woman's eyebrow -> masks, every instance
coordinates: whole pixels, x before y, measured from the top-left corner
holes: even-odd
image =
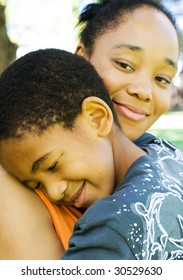
[[[116,45],[115,45],[111,48],[114,49],[127,49],[132,51],[143,52],[143,48],[140,47],[135,45],[127,44],[118,44]],[[167,59],[165,56],[164,60],[165,64],[169,65],[170,66],[171,66],[177,70],[177,63],[171,59],[167,57]]]
[[[31,171],[34,173],[39,169],[42,164],[46,161],[48,157],[51,153],[50,151],[49,153],[47,153],[39,158],[35,161],[33,162]]]
[[[116,49],[128,49],[134,51],[143,51],[143,49],[141,47],[129,44],[117,44],[119,45],[115,45],[111,48]]]
[[[173,61],[173,60],[169,58],[165,58],[165,63],[170,66],[171,66],[176,69],[177,69],[177,63]]]

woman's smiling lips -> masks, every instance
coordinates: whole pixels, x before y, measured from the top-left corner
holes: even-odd
[[[85,182],[87,181],[84,181],[82,185],[79,189],[74,195],[71,199],[72,205],[78,208],[82,207],[85,199]]]
[[[114,106],[116,110],[116,111],[121,112],[124,116],[133,120],[139,121],[137,120],[142,120],[148,116],[149,116],[149,113],[143,109],[130,105],[126,104],[121,104],[114,101],[113,102]]]

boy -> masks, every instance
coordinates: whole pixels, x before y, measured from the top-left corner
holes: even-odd
[[[101,80],[91,65],[82,58],[64,51],[53,49],[47,49],[30,53],[19,59],[6,69],[0,78],[0,162],[4,168],[18,178],[25,186],[42,191],[53,203],[58,204],[72,205],[78,208],[89,208],[76,224],[74,233],[70,240],[70,247],[63,255],[62,259],[183,259],[183,242],[182,238],[183,230],[183,206],[181,182],[165,173],[157,162],[153,160],[142,150],[132,143],[122,132],[117,119],[109,96]]]

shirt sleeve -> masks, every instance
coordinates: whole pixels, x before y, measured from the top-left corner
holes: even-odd
[[[70,239],[69,244],[68,250],[66,250],[61,259],[64,260],[124,260],[135,259],[133,254],[125,239],[115,227],[110,226],[110,220],[114,219],[114,217],[110,217],[107,215],[94,215],[93,211],[87,213],[75,224],[74,232]],[[120,225],[113,221],[115,225]]]

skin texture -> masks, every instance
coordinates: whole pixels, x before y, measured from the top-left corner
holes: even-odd
[[[117,113],[119,121],[126,135],[133,141],[140,137],[160,116],[168,110],[171,98],[171,83],[176,73],[177,62],[179,55],[178,41],[176,32],[173,26],[167,17],[158,11],[148,7],[144,7],[136,10],[131,14],[127,14],[124,22],[120,23],[116,28],[108,31],[101,36],[97,38],[94,47],[93,53],[89,56],[83,44],[79,44],[76,51],[77,54],[83,56],[92,63],[101,77],[109,92]]]
[[[25,132],[25,136],[18,140],[14,139],[4,140],[1,146],[1,152],[0,157],[3,167],[19,179],[22,183],[31,188],[39,187],[53,203],[60,204],[72,205],[79,208],[84,207],[88,207],[98,199],[107,196],[111,194],[115,185],[119,184],[123,178],[129,167],[136,159],[145,154],[145,152],[132,143],[121,131],[113,121],[112,113],[108,106],[100,99],[95,97],[89,97],[84,100],[82,108],[82,113],[78,116],[72,129],[66,129],[60,124],[53,125],[44,131],[41,135],[33,132]],[[128,146],[128,151],[125,147]]]

